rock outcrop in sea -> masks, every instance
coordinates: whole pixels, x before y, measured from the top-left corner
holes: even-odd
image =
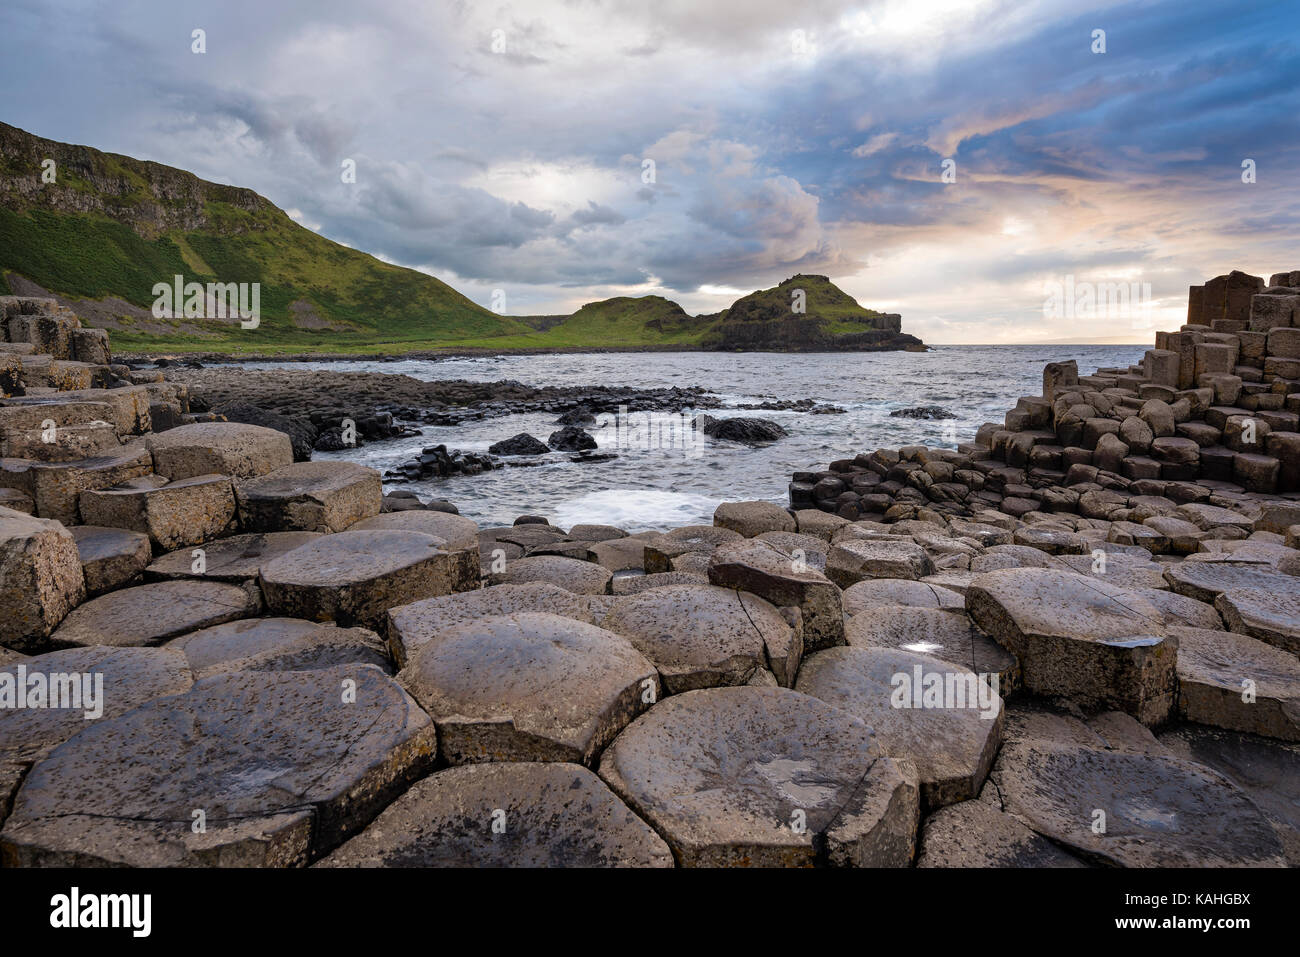
[[[902,315],[866,309],[823,275],[797,274],[769,289],[761,290],[736,300],[729,308],[708,319],[713,322],[702,342],[705,348],[723,350],[800,352],[811,351],[924,351],[926,347],[920,339],[902,332]]]
[[[110,362],[107,338],[49,300],[0,298],[0,860],[4,866],[112,865],[199,866],[1275,866],[1300,863],[1294,775],[1300,744],[1300,514],[1294,456],[1300,382],[1295,275],[1264,290],[1237,274],[1204,285],[1190,325],[1162,337],[1140,367],[1081,376],[1067,365],[1049,365],[1043,391],[957,449],[877,450],[795,478],[790,509],[771,502],[725,502],[708,525],[632,534],[609,525],[554,526],[542,515],[483,529],[448,505],[385,492],[375,470],[345,461],[297,461],[290,434],[192,409],[186,385]]]

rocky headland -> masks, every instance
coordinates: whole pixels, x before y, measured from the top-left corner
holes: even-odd
[[[591,523],[558,528],[538,515],[483,529],[447,504],[384,489],[378,472],[347,461],[300,461],[290,432],[222,416],[238,402],[297,423],[321,406],[350,411],[539,401],[559,415],[617,400],[617,395],[496,394],[478,384],[332,380],[328,394],[283,376],[135,369],[111,361],[107,337],[49,299],[0,298],[0,864],[11,865],[320,866],[535,865],[644,866],[1280,866],[1300,864],[1296,774],[1300,727],[1300,273],[1264,280],[1235,273],[1194,289],[1188,325],[1160,338],[1138,367],[1083,374],[1066,363],[1046,367],[1043,390],[957,448],[876,450],[793,476],[789,503],[726,502],[708,525],[638,533]],[[708,396],[640,393],[640,400],[699,407]]]

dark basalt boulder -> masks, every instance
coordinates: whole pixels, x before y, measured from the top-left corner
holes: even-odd
[[[785,411],[807,412],[811,414],[844,414],[848,411],[843,408],[824,403],[819,403],[810,397],[800,399],[769,399],[756,403],[738,404],[732,408],[744,410]]]
[[[943,419],[956,419],[957,415],[939,406],[920,406],[910,408],[895,410],[890,413],[890,417],[899,417],[917,419],[928,419],[932,420]]]
[[[434,478],[445,478],[454,474],[471,475],[501,467],[500,461],[494,455],[462,451],[458,449],[448,450],[444,444],[423,449],[420,455],[385,472],[384,481],[416,481]]]
[[[567,426],[551,434],[548,440],[548,445],[553,449],[560,451],[577,452],[597,448],[597,442],[591,435],[581,428],[576,426]]]
[[[789,434],[787,430],[775,422],[763,418],[740,417],[724,419],[716,419],[710,416],[703,415],[696,418],[696,427],[712,438],[738,442],[751,445],[772,442]]]
[[[582,426],[595,424],[596,419],[590,408],[585,405],[580,405],[564,413],[556,420],[556,424],[563,426]]]
[[[327,409],[316,409],[309,414],[310,423],[320,433],[314,444],[315,449],[323,451],[338,451],[362,446],[367,441],[379,441],[392,438],[421,435],[420,431],[395,421],[393,413],[386,410],[355,416],[347,410],[339,408]]]
[[[494,455],[507,456],[536,455],[548,453],[549,448],[538,439],[527,433],[519,433],[512,437],[495,443],[490,446],[488,452]]]
[[[321,451],[341,451],[345,449],[357,447],[365,443],[359,437],[353,442],[345,442],[342,428],[334,427],[321,432],[313,445],[315,449]]]

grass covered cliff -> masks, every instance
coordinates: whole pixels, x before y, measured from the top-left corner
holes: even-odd
[[[336,243],[294,222],[287,214],[253,190],[213,183],[165,165],[44,139],[0,122],[0,294],[57,295],[90,325],[111,330],[114,348],[122,352],[292,353],[316,352],[376,354],[428,350],[684,349],[802,351],[917,348],[920,340],[899,333],[899,318],[864,308],[823,276],[796,276],[771,289],[755,292],[715,315],[692,316],[663,296],[620,297],[587,304],[569,316],[500,316],[424,272],[386,263],[364,252]],[[243,329],[237,320],[154,316],[154,285],[180,275],[189,283],[259,283],[261,315],[257,329]],[[795,288],[804,290],[804,312],[796,312],[792,299]]]

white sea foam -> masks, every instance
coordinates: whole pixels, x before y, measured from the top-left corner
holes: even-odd
[[[550,517],[552,522],[564,528],[577,524],[608,524],[630,531],[698,524],[711,524],[713,513],[721,499],[695,494],[670,492],[658,490],[618,488],[590,492],[557,504]]]

